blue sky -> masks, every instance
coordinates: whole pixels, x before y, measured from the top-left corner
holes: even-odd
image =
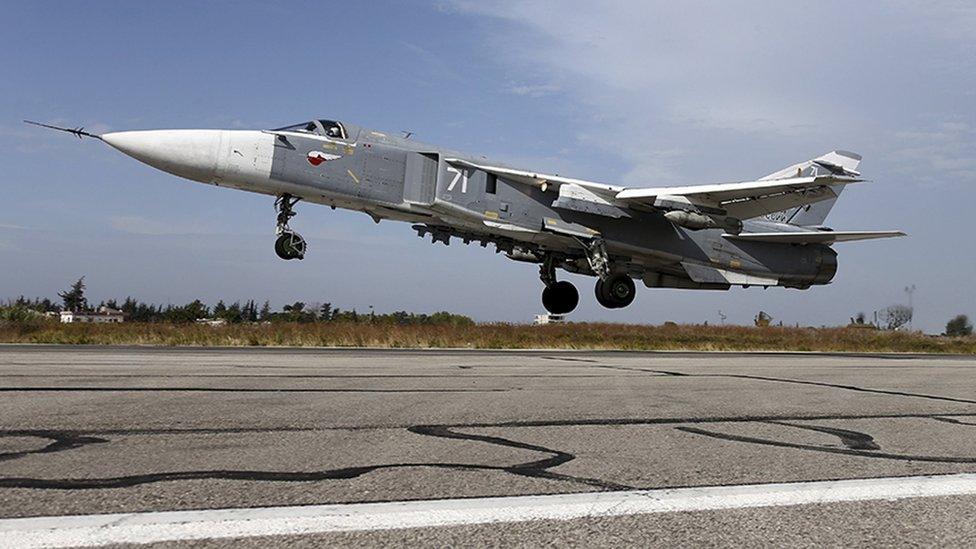
[[[151,301],[271,299],[273,303],[329,301],[342,308],[429,311],[447,309],[485,320],[526,320],[541,310],[536,270],[476,247],[429,245],[402,223],[374,223],[365,215],[303,205],[293,225],[310,240],[310,254],[303,262],[281,262],[273,255],[273,209],[267,197],[198,185],[155,171],[101,144],[22,125],[23,118],[86,126],[97,131],[150,128],[265,128],[326,115],[389,132],[412,130],[417,138],[533,168],[628,185],[694,184],[750,179],[839,147],[863,153],[862,172],[873,181],[849,188],[827,221],[838,229],[906,229],[910,238],[840,245],[840,268],[833,284],[807,291],[742,289],[721,293],[641,289],[635,304],[624,311],[603,311],[592,298],[592,280],[573,276],[583,295],[576,319],[622,321],[718,321],[719,309],[734,323],[748,323],[760,308],[786,323],[838,324],[855,314],[905,300],[904,286],[916,284],[917,326],[937,332],[952,314],[976,314],[976,255],[970,238],[976,167],[976,13],[967,2],[946,2],[919,8],[910,3],[782,2],[705,3],[635,2],[286,2],[37,2],[4,2],[0,34],[0,296],[49,296],[84,274],[93,299],[132,295]]]

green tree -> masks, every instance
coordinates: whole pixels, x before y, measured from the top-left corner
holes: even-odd
[[[305,311],[305,302],[296,302],[293,304],[283,306],[284,320],[292,322],[311,322],[315,320],[315,311]]]
[[[209,314],[208,307],[198,299],[188,304],[184,307],[187,317],[194,321],[198,319],[207,318]]]
[[[259,320],[264,321],[269,321],[273,314],[271,310],[269,301],[265,301],[260,311],[258,316]]]
[[[65,310],[76,312],[87,310],[88,305],[87,300],[84,295],[85,288],[84,279],[84,275],[72,285],[70,289],[59,293],[59,297],[62,299]]]
[[[240,303],[236,301],[228,307],[224,317],[228,322],[234,323],[238,323],[242,322],[243,318],[243,311]]]
[[[959,337],[969,336],[973,334],[973,326],[970,322],[967,315],[961,313],[949,321],[946,326],[946,336]]]

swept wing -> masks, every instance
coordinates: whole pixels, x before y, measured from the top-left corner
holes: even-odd
[[[837,242],[855,241],[905,236],[905,232],[897,231],[799,231],[797,232],[775,232],[728,234],[722,235],[726,238],[738,240],[800,244],[807,244],[814,243],[831,244]]]

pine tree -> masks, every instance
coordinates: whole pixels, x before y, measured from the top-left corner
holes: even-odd
[[[960,314],[955,317],[948,322],[946,328],[946,335],[954,337],[963,337],[973,335],[973,326],[969,321],[968,315]]]
[[[84,281],[84,275],[72,285],[70,290],[59,292],[59,297],[63,300],[64,310],[78,312],[86,310],[88,306],[87,301],[84,295],[85,286]]]

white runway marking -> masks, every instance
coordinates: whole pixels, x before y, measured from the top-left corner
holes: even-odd
[[[0,547],[36,547],[94,546],[115,543],[142,543],[181,540],[323,533],[327,532],[436,527],[471,524],[517,522],[545,519],[566,520],[591,517],[748,508],[976,494],[976,474],[949,475],[670,489],[536,496],[328,505],[47,517],[0,520]]]

